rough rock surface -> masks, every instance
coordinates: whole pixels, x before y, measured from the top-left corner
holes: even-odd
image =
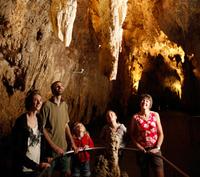
[[[91,0],[54,0],[50,1],[46,0],[41,1],[37,0],[32,1],[24,0],[0,0],[0,110],[0,134],[8,133],[17,116],[23,111],[23,101],[27,91],[33,88],[40,89],[45,101],[50,95],[50,84],[58,79],[64,82],[66,89],[64,96],[69,105],[71,121],[80,120],[86,124],[103,114],[108,105],[116,106],[126,116],[131,113],[135,102],[135,95],[142,92],[149,92],[155,98],[155,105],[160,108],[182,106],[188,110],[199,111],[198,101],[200,97],[199,89],[200,85],[200,60],[199,39],[200,33],[199,27],[200,2],[195,0],[184,0],[180,1],[172,0]]]

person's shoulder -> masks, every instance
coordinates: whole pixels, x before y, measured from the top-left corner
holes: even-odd
[[[158,116],[160,114],[158,112],[154,111],[150,111],[151,114],[155,116]]]
[[[26,113],[22,113],[18,118],[17,116],[16,122],[20,122],[25,120],[26,118]]]
[[[127,131],[127,127],[123,124],[121,124],[121,128],[124,133],[128,132]]]
[[[156,119],[157,120],[161,119],[160,118],[159,113],[155,111],[151,111],[150,114],[151,112],[152,117]]]
[[[43,103],[43,107],[49,107],[54,103],[50,100],[47,100]]]
[[[60,106],[61,105],[64,106],[68,108],[68,105],[66,101],[62,99],[61,102]]]
[[[85,132],[83,137],[86,138],[90,138],[90,136],[89,132],[85,131],[87,132]]]
[[[26,113],[22,113],[19,117],[16,118],[14,125],[14,129],[17,127],[23,127],[26,123]]]
[[[120,127],[123,129],[126,129],[126,126],[122,123],[120,123]]]

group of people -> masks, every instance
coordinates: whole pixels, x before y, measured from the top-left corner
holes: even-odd
[[[66,176],[78,177],[82,176],[87,177],[91,176],[90,163],[90,154],[85,149],[94,147],[94,143],[89,133],[81,122],[74,123],[72,128],[69,127],[69,116],[67,103],[63,100],[62,95],[64,91],[64,87],[62,81],[56,81],[51,86],[52,96],[50,99],[43,103],[41,93],[37,90],[33,90],[27,93],[25,100],[25,106],[26,112],[17,118],[12,132],[13,142],[13,168],[14,176],[19,177],[36,177],[40,174],[41,170],[48,168],[48,176],[52,176],[55,169],[58,171],[61,177],[68,177]],[[132,144],[136,146],[139,150],[137,154],[138,163],[141,168],[141,177],[147,177],[149,173],[149,164],[152,168],[156,177],[164,177],[163,162],[161,158],[160,158],[151,154],[162,155],[160,150],[164,137],[161,123],[158,112],[151,111],[151,107],[153,102],[152,97],[147,94],[141,96],[140,107],[140,111],[132,117],[130,127],[130,134]],[[120,140],[120,147],[125,147],[124,138],[127,134],[127,128],[122,124],[117,121],[117,116],[115,112],[111,110],[108,110],[106,116],[107,123],[102,130],[101,137],[105,143],[108,138],[108,129],[110,129],[118,135]],[[73,149],[75,154],[70,157],[64,154],[67,151]]]

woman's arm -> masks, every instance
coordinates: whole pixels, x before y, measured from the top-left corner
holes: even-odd
[[[152,153],[156,153],[159,152],[162,144],[163,143],[164,135],[161,123],[159,114],[157,113],[155,113],[157,128],[157,130],[158,134],[157,132],[158,138],[157,143],[155,148],[149,151]]]
[[[157,126],[158,136],[157,145],[156,145],[158,148],[159,150],[162,144],[164,139],[164,135],[161,123],[159,114],[157,112],[156,114]]]

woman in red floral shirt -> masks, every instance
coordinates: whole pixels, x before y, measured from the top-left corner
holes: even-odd
[[[139,167],[140,165],[141,172],[141,176],[144,177],[148,177],[149,175],[149,168],[150,166],[153,170],[154,174],[155,177],[164,177],[163,159],[162,161],[162,159],[152,154],[161,155],[161,153],[160,149],[163,142],[164,136],[161,123],[160,118],[158,113],[150,110],[152,106],[153,101],[151,96],[147,94],[143,94],[141,97],[140,106],[140,112],[139,112],[132,117],[131,124],[131,138],[134,145],[140,150],[138,154],[137,155],[137,160]]]
[[[88,177],[91,175],[90,168],[90,156],[89,152],[85,151],[81,152],[79,152],[73,156],[72,157],[72,176],[74,177],[78,177],[82,176],[84,177]],[[75,145],[77,146],[79,150],[84,149],[90,148],[94,147],[94,143],[89,134],[86,130],[85,126],[82,123],[78,122],[74,124],[73,131],[73,137]]]

